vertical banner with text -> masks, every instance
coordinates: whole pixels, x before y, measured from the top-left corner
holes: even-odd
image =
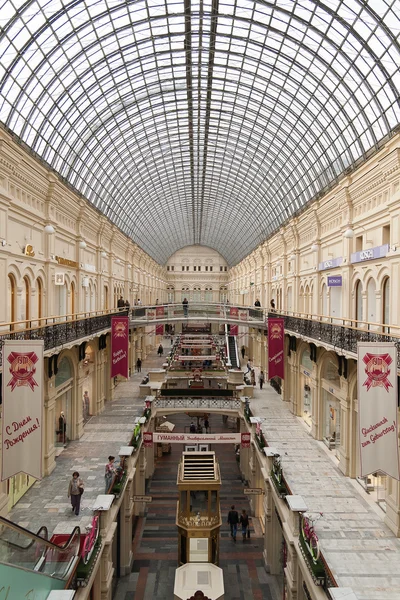
[[[397,349],[394,343],[368,343],[360,342],[358,346],[358,371],[357,375],[359,412],[359,427],[361,476],[363,477],[379,470],[400,481],[398,438],[397,411]]]
[[[43,399],[43,340],[23,341],[5,340],[3,350],[3,400],[2,423],[2,465],[1,480],[3,481],[18,473],[23,472],[38,479],[42,479],[42,439],[43,425],[42,421]]]
[[[128,367],[129,329],[129,317],[112,317],[111,322],[111,378],[115,377],[119,374],[127,379],[129,374]]]
[[[284,380],[284,320],[280,318],[268,318],[268,379],[275,377],[279,377]]]

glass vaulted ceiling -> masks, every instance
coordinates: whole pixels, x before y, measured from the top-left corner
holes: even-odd
[[[66,0],[0,1],[0,120],[162,265],[174,251],[188,244],[203,244],[217,249],[233,266],[357,160],[362,158],[399,125],[400,53],[400,0],[278,0],[272,1],[198,0]]]

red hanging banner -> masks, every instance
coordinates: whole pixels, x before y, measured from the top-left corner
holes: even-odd
[[[284,320],[281,318],[268,318],[268,379],[275,377],[279,377],[284,380]]]
[[[128,379],[128,358],[129,336],[129,317],[112,317],[111,322],[111,378],[116,377],[118,374]]]
[[[155,330],[156,335],[164,335],[164,325],[162,324],[157,324]]]
[[[238,334],[238,325],[232,325],[230,326],[229,335],[233,336],[237,336]]]

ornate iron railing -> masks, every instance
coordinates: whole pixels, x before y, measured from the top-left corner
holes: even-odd
[[[268,315],[274,317],[278,316],[284,319],[284,324],[285,332],[289,333],[292,332],[304,337],[312,339],[318,342],[323,342],[330,345],[334,348],[350,352],[357,356],[357,342],[394,342],[398,350],[400,349],[400,338],[385,332],[363,329],[297,317],[281,314],[275,312]],[[398,362],[397,366],[400,370],[400,355],[398,351]]]
[[[241,410],[241,399],[231,398],[188,398],[157,398],[153,401],[152,406],[153,409],[158,408],[169,409],[167,408],[186,409],[212,409],[235,410]]]
[[[44,339],[44,351],[73,342],[78,342],[79,340],[94,334],[111,328],[111,320],[112,316],[128,315],[128,311],[115,311],[115,312],[96,316],[63,321],[57,323],[51,322],[45,324],[39,327],[26,329],[15,329],[0,334],[0,367],[2,364],[2,348],[5,340],[20,340],[22,341]]]

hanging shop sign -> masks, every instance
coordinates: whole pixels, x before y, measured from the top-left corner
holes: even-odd
[[[361,476],[363,477],[379,470],[400,481],[397,411],[397,350],[394,343],[372,343],[360,342],[358,346],[358,368],[359,430],[361,465]]]
[[[156,317],[156,312],[155,308],[148,308],[150,309],[146,309],[146,316],[148,320],[154,320]]]
[[[275,377],[279,377],[284,380],[284,320],[280,318],[268,318],[268,379]]]
[[[335,268],[341,266],[341,265],[343,261],[343,257],[336,257],[338,258],[333,258],[319,263],[318,268],[319,271]]]
[[[111,378],[116,377],[118,374],[128,379],[128,356],[129,334],[129,317],[112,317],[111,322]]]
[[[327,286],[330,287],[342,287],[342,276],[328,276],[327,279]]]
[[[58,264],[71,267],[74,268],[79,268],[79,263],[75,261],[70,260],[63,257],[55,256],[55,260],[56,260]]]
[[[164,315],[164,306],[156,306],[156,317],[158,318],[162,318]]]
[[[211,443],[215,444],[228,443],[240,444],[244,447],[250,447],[250,434],[246,433],[242,434],[238,433],[226,434],[227,433],[205,434],[168,433],[158,432],[144,432],[143,437],[144,445],[149,448],[154,443],[206,443]]]
[[[357,252],[351,254],[351,263],[356,263],[376,259],[382,258],[386,256],[389,250],[389,244],[384,245],[364,250]]]
[[[238,307],[234,307],[232,306],[230,307],[229,308],[229,315],[231,318],[238,319],[239,315],[239,311]]]
[[[1,480],[3,481],[18,473],[23,472],[37,479],[42,479],[42,437],[43,427],[42,418],[43,396],[43,340],[25,341],[4,340],[3,355],[3,400],[2,423],[2,465]]]

